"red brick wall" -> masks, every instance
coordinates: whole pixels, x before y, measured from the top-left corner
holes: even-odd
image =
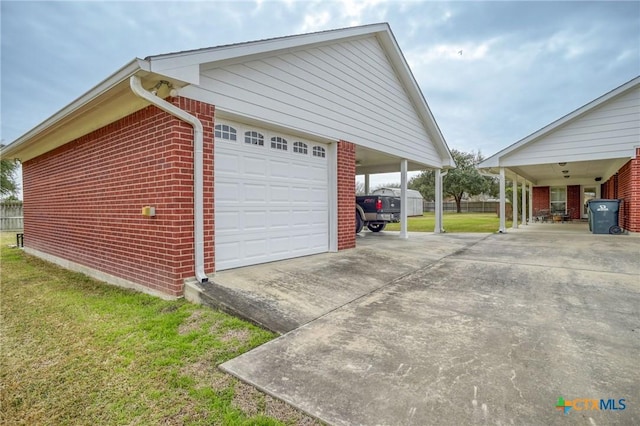
[[[617,173],[617,197],[623,200],[620,206],[619,221],[621,227],[632,232],[640,232],[640,149],[637,149],[636,158],[626,163]]]
[[[339,141],[337,145],[337,181],[338,211],[338,250],[356,247],[355,220],[355,144],[344,141]]]
[[[533,187],[533,200],[532,204],[534,215],[535,215],[537,211],[544,209],[550,209],[550,191],[549,187]]]
[[[611,177],[611,178],[601,185],[601,199],[618,199],[618,175],[616,174]]]
[[[581,189],[580,185],[568,185],[567,188],[567,208],[571,213],[571,219],[580,219],[582,210],[581,195]]]
[[[153,290],[173,296],[182,295],[184,278],[194,276],[193,223],[193,131],[191,126],[153,106],[150,106],[23,164],[25,246],[122,278]],[[171,102],[196,115],[203,121],[204,133],[205,241],[206,272],[214,272],[213,243],[213,106],[182,98],[174,98]],[[156,217],[142,217],[141,208],[147,204],[156,208]]]

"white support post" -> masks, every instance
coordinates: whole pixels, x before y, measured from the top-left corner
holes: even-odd
[[[506,214],[506,205],[505,207],[506,202],[505,175],[505,171],[504,167],[500,167],[499,182],[500,213],[499,216],[499,233],[506,233],[506,222],[505,218]]]
[[[442,233],[443,231],[442,221],[443,209],[442,184],[442,179],[443,175],[441,169],[437,169],[434,171],[435,181],[435,220],[434,233]]]
[[[521,224],[523,225],[527,225],[526,214],[526,179],[522,184],[522,196],[521,194],[522,201],[521,216],[522,214]]]
[[[531,181],[529,184],[529,217],[530,223],[533,223],[533,184]]]
[[[512,220],[513,218],[512,226],[513,230],[518,228],[518,214],[517,191],[518,187],[517,182],[517,175],[513,178],[512,185]]]
[[[369,195],[370,193],[370,176],[368,173],[364,175],[364,187],[365,195]]]
[[[329,203],[329,252],[338,252],[338,193],[337,191],[338,187],[337,172],[338,168],[337,161],[337,143],[332,143],[327,145],[327,162],[329,170],[329,195],[328,199]]]
[[[407,239],[408,237],[407,225],[408,211],[407,183],[408,160],[404,159],[401,162],[401,195],[400,234],[400,238]]]

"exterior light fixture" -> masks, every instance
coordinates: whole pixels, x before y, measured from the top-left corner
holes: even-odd
[[[567,174],[570,172],[567,170],[563,170],[562,172],[563,174]]]
[[[559,167],[560,165],[561,167],[566,165],[568,163],[564,162],[558,163]]]
[[[596,177],[595,180],[596,182],[600,182],[602,179],[602,177]]]
[[[570,178],[570,175],[564,175],[564,178]]]

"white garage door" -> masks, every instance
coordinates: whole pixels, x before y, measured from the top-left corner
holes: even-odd
[[[264,130],[232,123],[216,124],[215,156],[215,255],[216,271],[317,253],[328,251],[328,181],[326,145]]]

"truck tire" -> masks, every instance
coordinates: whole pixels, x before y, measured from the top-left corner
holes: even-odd
[[[362,231],[364,224],[364,223],[358,211],[357,210],[355,214],[356,216],[356,234],[360,233]]]
[[[373,223],[375,224],[371,224],[367,225],[368,229],[373,232],[379,232],[385,229],[386,225],[386,223]]]

